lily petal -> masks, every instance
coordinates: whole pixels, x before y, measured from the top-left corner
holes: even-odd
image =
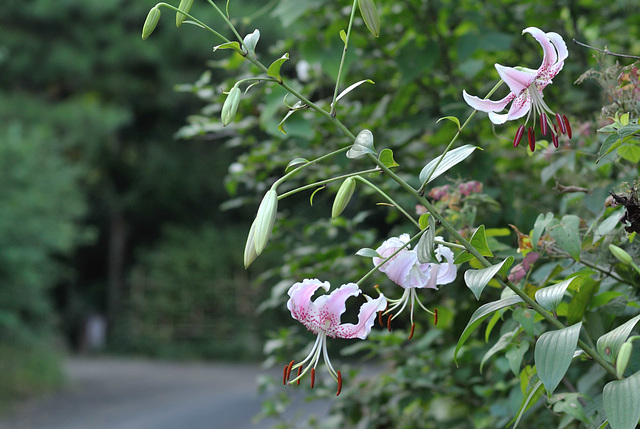
[[[557,33],[553,32],[545,33],[550,39],[556,49],[558,54],[557,63],[563,63],[568,56],[568,50],[566,44],[561,36]]]
[[[543,60],[540,69],[549,67],[550,65],[555,64],[558,60],[558,55],[555,47],[548,35],[549,34],[544,32],[538,28],[534,27],[529,27],[523,30],[522,34],[529,33],[539,42],[543,49]]]
[[[407,280],[413,267],[417,264],[418,260],[417,255],[415,251],[406,251],[398,254],[387,268],[386,273],[390,280],[404,288],[408,288],[412,287]]]
[[[361,292],[356,283],[348,283],[335,290],[330,295],[323,295],[316,299],[314,303],[317,310],[315,317],[313,317],[313,323],[318,324],[318,329],[325,331],[328,336],[334,338],[338,335],[340,328],[340,318],[346,309],[346,300],[352,296],[358,296]]]
[[[480,99],[479,97],[470,95],[463,90],[463,97],[466,103],[471,107],[476,110],[486,112],[497,112],[503,110],[510,101],[515,97],[512,93],[508,95],[501,100],[495,101],[484,99]]]
[[[496,63],[495,67],[503,81],[508,85],[513,94],[518,95],[529,87],[535,80],[537,76],[536,74],[528,71],[520,70],[510,67],[506,67]]]
[[[356,338],[365,339],[369,334],[374,323],[375,319],[376,313],[380,311],[384,311],[387,305],[387,299],[381,294],[378,298],[372,299],[365,295],[367,302],[361,306],[359,313],[357,325],[346,323],[339,327],[340,333],[339,338]]]
[[[310,299],[318,288],[322,288],[326,291],[328,291],[331,285],[327,282],[322,282],[317,279],[304,279],[303,282],[296,283],[289,289],[288,294],[290,298],[287,303],[287,307],[290,311],[293,318],[303,323],[307,328],[312,329],[303,320],[310,320],[311,316],[316,315],[316,307]]]

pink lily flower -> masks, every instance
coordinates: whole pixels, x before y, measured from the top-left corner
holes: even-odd
[[[390,328],[390,322],[402,312],[409,303],[412,327],[410,338],[412,337],[415,326],[413,319],[413,311],[415,301],[425,311],[437,318],[437,310],[433,311],[428,310],[419,300],[416,289],[425,288],[437,290],[437,286],[453,282],[457,275],[457,267],[453,264],[454,258],[453,252],[449,248],[439,244],[434,253],[439,262],[444,258],[447,262],[440,263],[420,263],[416,251],[411,249],[408,243],[410,238],[408,234],[403,234],[398,237],[394,237],[385,241],[376,251],[381,257],[373,257],[373,263],[380,271],[384,273],[395,283],[405,289],[401,299],[387,299],[392,304],[383,314],[388,314],[399,308],[398,312],[394,315],[390,315],[387,321],[387,327]],[[442,240],[442,237],[434,237],[438,240]]]
[[[299,321],[309,330],[318,335],[308,356],[302,361],[294,365],[294,360],[285,366],[283,376],[283,385],[289,380],[291,371],[297,368],[297,376],[290,383],[298,382],[310,369],[311,373],[311,387],[313,388],[315,380],[315,369],[322,353],[327,368],[332,377],[338,382],[338,396],[342,387],[342,377],[340,371],[336,371],[331,364],[327,351],[326,342],[326,337],[350,339],[356,338],[364,339],[369,335],[375,319],[376,313],[385,309],[387,305],[386,298],[381,294],[376,300],[364,295],[367,301],[360,308],[357,324],[341,323],[340,319],[346,308],[346,301],[349,297],[358,296],[362,292],[356,283],[350,283],[343,285],[329,294],[318,297],[314,302],[310,300],[317,289],[321,288],[328,292],[330,288],[329,282],[322,282],[317,279],[306,279],[295,284],[287,291],[290,298],[287,303],[287,307],[290,311],[293,318]]]
[[[543,100],[543,91],[545,87],[552,83],[552,79],[562,70],[564,62],[568,55],[566,44],[560,35],[554,32],[546,33],[535,27],[528,27],[522,32],[531,34],[540,44],[543,49],[543,62],[537,70],[521,67],[506,67],[495,63],[495,67],[502,80],[508,85],[510,92],[507,96],[498,101],[486,100],[470,95],[463,90],[464,100],[474,109],[489,113],[490,120],[495,124],[500,124],[527,116],[525,124],[519,127],[514,140],[514,147],[517,147],[524,134],[525,126],[531,116],[533,116],[534,125],[527,130],[530,149],[535,150],[535,125],[536,115],[540,118],[541,133],[546,136],[550,130],[553,146],[558,147],[558,133],[567,134],[571,140],[571,127],[566,115],[561,116],[553,112]],[[497,113],[504,109],[511,102],[508,113],[503,114]],[[558,125],[557,129],[550,118],[555,116]]]

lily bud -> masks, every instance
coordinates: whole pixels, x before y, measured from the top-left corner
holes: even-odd
[[[632,344],[628,342],[624,342],[620,348],[616,360],[616,375],[618,379],[621,379],[624,373],[628,366],[633,348]]]
[[[249,267],[253,261],[257,258],[258,255],[256,251],[254,242],[255,228],[255,220],[251,226],[249,234],[245,245],[244,256],[244,265],[245,269]]]
[[[371,33],[376,37],[378,37],[380,33],[380,20],[377,9],[373,0],[358,0],[358,6],[365,24]]]
[[[265,195],[259,207],[255,221],[254,242],[255,251],[257,255],[260,255],[264,249],[271,235],[277,212],[277,192],[271,188]]]
[[[338,217],[344,210],[348,204],[355,190],[356,184],[356,180],[352,177],[348,177],[342,184],[337,193],[333,204],[331,217],[334,219]]]
[[[178,7],[179,10],[188,14],[193,4],[194,0],[181,0],[181,1]],[[186,18],[186,15],[178,12],[176,15],[176,26],[179,28]]]
[[[159,7],[153,7],[149,12],[143,26],[142,35],[143,40],[147,39],[155,29],[159,21],[161,14]]]
[[[626,251],[619,247],[614,245],[609,245],[609,249],[610,251],[613,255],[615,257],[621,262],[626,265],[630,265],[632,262],[632,258]]]
[[[241,97],[241,91],[238,86],[234,86],[229,93],[223,105],[221,115],[221,120],[224,127],[230,123],[231,123],[237,111]]]

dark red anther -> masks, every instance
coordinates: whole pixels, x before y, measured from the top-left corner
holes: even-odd
[[[288,364],[287,368],[286,377],[287,382],[290,378],[290,375],[293,365],[295,361],[293,360]]]
[[[552,142],[556,149],[559,145],[559,139],[557,134],[553,134],[552,132]]]
[[[289,365],[285,365],[283,372],[283,385],[286,385],[287,379],[287,373]]]
[[[541,126],[541,131],[544,136],[546,136],[548,131],[548,120],[546,115],[543,111],[540,116]]]
[[[301,365],[298,367],[297,376],[298,377],[299,377],[302,371],[303,365]],[[300,379],[298,378],[297,383],[297,385],[300,385]]]
[[[338,383],[338,388],[336,396],[339,396],[340,393],[342,388],[342,378],[341,373],[338,369],[337,373]]]
[[[384,326],[383,322],[382,321],[382,312],[378,312],[378,321],[380,325],[380,326]]]
[[[311,371],[310,378],[311,382],[310,384],[312,389],[313,389],[315,381],[315,368],[312,368]]]
[[[559,129],[562,134],[564,134],[567,132],[565,123],[563,121],[562,117],[558,114],[556,114],[556,119],[558,123]]]
[[[535,150],[535,136],[534,132],[533,127],[528,127],[528,137],[529,147],[532,152]]]
[[[437,308],[435,309],[434,310],[434,325],[437,325],[438,321],[438,312]]]
[[[563,115],[563,124],[564,124],[566,128],[566,132],[570,140],[572,137],[572,132],[570,124],[568,119],[566,115]]]
[[[391,327],[390,327],[392,316],[393,315],[389,315],[387,322],[387,327],[389,332],[391,332]]]
[[[413,323],[411,329],[410,334],[408,338],[408,340],[411,340],[414,334],[415,327],[415,323]]]
[[[514,148],[518,146],[523,136],[524,132],[524,125],[521,125],[518,129],[515,135],[515,137],[513,142],[513,146]]]

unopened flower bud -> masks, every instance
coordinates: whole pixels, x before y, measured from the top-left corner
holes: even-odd
[[[246,243],[244,253],[244,265],[245,269],[249,267],[253,261],[257,258],[258,255],[256,251],[254,242],[255,228],[256,223],[254,221],[251,226],[249,234]]]
[[[617,246],[611,244],[609,247],[610,252],[621,262],[626,265],[630,265],[632,263],[632,259],[630,255],[625,251],[621,248]]]
[[[633,348],[632,344],[628,342],[624,342],[621,346],[616,359],[616,374],[619,380],[623,375],[629,364]]]
[[[271,235],[277,212],[277,193],[274,189],[270,189],[265,195],[260,205],[255,219],[254,244],[257,255],[260,255],[264,249]]]
[[[238,86],[234,86],[229,93],[223,105],[221,115],[221,120],[224,127],[230,123],[231,123],[237,111],[241,97],[241,91]]]
[[[342,184],[337,193],[333,204],[331,217],[334,219],[338,217],[344,210],[348,204],[355,190],[356,184],[356,180],[352,177],[348,177]]]
[[[161,15],[161,13],[158,7],[153,7],[149,12],[143,26],[142,35],[143,40],[147,39],[155,29],[157,25]]]
[[[194,0],[181,0],[181,1],[178,7],[179,10],[188,14],[193,4]],[[181,25],[187,17],[185,14],[177,12],[176,17],[176,26],[180,28]]]

